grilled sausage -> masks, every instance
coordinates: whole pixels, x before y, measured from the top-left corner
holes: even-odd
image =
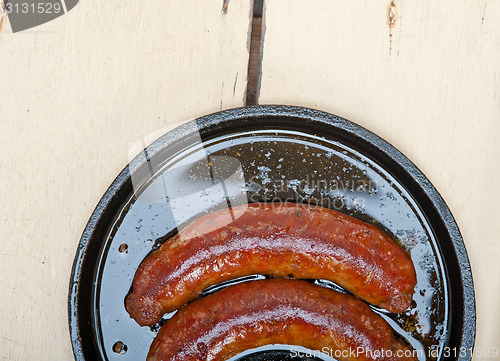
[[[178,311],[160,330],[153,342],[147,357],[147,361],[223,361],[243,351],[269,344],[283,344],[301,346],[314,350],[318,350],[341,360],[363,361],[368,360],[415,360],[413,351],[401,341],[395,339],[394,333],[388,324],[364,303],[354,297],[304,281],[279,278],[239,283],[212,294],[197,299]]]
[[[126,307],[130,315],[141,325],[151,325],[157,322],[164,313],[173,311],[200,295],[203,290],[212,285],[235,278],[254,274],[305,279],[325,279],[335,282],[363,300],[393,312],[402,312],[410,305],[416,282],[416,276],[413,264],[408,254],[383,232],[374,226],[340,212],[318,206],[301,205],[292,203],[254,203],[247,206],[232,207],[233,221],[227,225],[228,211],[219,211],[199,217],[149,255],[140,265],[133,280],[132,291],[126,299]]]

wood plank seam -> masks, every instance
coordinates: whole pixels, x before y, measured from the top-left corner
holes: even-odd
[[[261,75],[262,53],[263,17],[262,19],[264,5],[263,0],[254,0],[253,14],[250,26],[251,35],[248,66],[246,98],[245,105],[249,106],[258,104],[260,84]]]

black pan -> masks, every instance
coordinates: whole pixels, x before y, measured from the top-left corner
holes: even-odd
[[[419,360],[471,360],[475,334],[475,299],[470,265],[461,235],[451,213],[442,198],[426,177],[400,152],[376,135],[349,121],[330,114],[300,107],[280,106],[258,106],[224,111],[203,117],[174,129],[155,141],[142,152],[120,173],[99,202],[82,235],[74,261],[69,290],[69,327],[76,361],[105,360],[144,360],[151,343],[159,328],[172,315],[166,315],[158,324],[151,327],[139,327],[128,315],[124,307],[124,301],[138,265],[150,251],[176,232],[179,227],[206,212],[246,201],[287,201],[318,204],[339,210],[380,227],[410,253],[416,267],[418,281],[412,305],[405,313],[398,315],[373,307],[393,328],[397,336],[409,342],[418,353]],[[297,350],[284,345],[274,345],[244,352],[235,359],[272,360],[293,359]],[[309,358],[330,359],[327,355],[300,350]],[[321,280],[314,280],[320,285],[343,291],[337,285]],[[265,276],[255,275],[234,282],[250,281]],[[212,292],[228,284],[222,284],[205,291]]]

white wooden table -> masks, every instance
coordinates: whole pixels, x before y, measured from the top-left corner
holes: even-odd
[[[71,266],[80,235],[100,197],[128,161],[129,145],[164,127],[222,109],[243,106],[246,95],[252,0],[230,0],[226,13],[222,12],[223,0],[151,0],[147,2],[82,0],[73,11],[53,21],[14,35],[4,17],[0,37],[0,360],[73,360],[67,321],[67,297]],[[447,202],[460,227],[468,250],[474,277],[478,315],[476,347],[500,347],[500,230],[499,203],[500,69],[500,0],[471,0],[467,2],[421,0],[367,1],[311,0],[266,0],[263,18],[263,46],[259,103],[301,105],[324,110],[347,118],[375,132],[401,150],[425,173]]]

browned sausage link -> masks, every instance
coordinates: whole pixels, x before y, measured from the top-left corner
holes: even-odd
[[[301,346],[314,350],[319,350],[342,360],[414,360],[413,350],[400,341],[396,340],[390,326],[364,303],[352,296],[343,294],[305,281],[278,278],[241,283],[231,286],[220,291],[195,300],[177,312],[161,329],[151,346],[147,361],[203,361],[207,360],[220,361],[225,360],[243,351],[269,344],[284,344]]]
[[[238,277],[254,274],[305,279],[326,279],[335,282],[362,299],[393,312],[402,312],[410,305],[416,282],[416,276],[412,261],[405,251],[383,232],[374,226],[339,212],[319,206],[300,205],[292,203],[255,203],[232,208],[234,222],[227,224],[228,211],[220,211],[202,216],[187,226],[177,235],[168,240],[141,263],[134,278],[132,292],[126,299],[126,307],[130,315],[141,325],[151,325],[157,322],[164,313],[175,310],[196,297],[209,286]]]

